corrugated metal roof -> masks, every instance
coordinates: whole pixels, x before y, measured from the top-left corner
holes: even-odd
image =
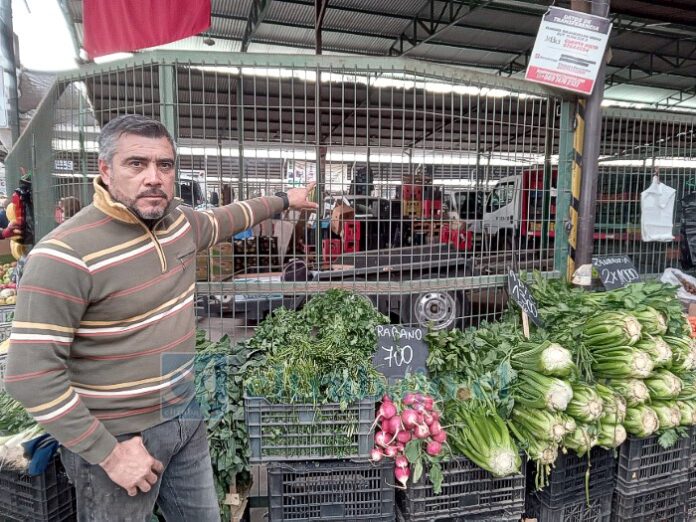
[[[204,43],[205,38],[200,36],[195,36],[159,47],[160,49],[175,50],[208,51],[211,52],[239,52],[241,49],[241,42],[239,41],[218,39],[215,40],[215,45],[211,46]]]
[[[322,35],[323,44],[330,47],[348,52],[358,52],[359,48],[364,54],[375,54],[382,55],[387,52],[393,41],[391,38],[381,38],[377,37],[371,38],[327,31]]]
[[[349,29],[353,28],[362,32],[373,32],[380,35],[396,37],[402,33],[408,22],[400,18],[362,13],[347,13],[343,11],[334,10],[329,7],[325,16],[324,22],[324,26],[334,28]]]
[[[462,46],[471,45],[475,47],[483,47],[495,50],[505,50],[518,52],[525,49],[533,44],[534,40],[529,37],[490,31],[452,26],[437,35],[435,41],[443,43],[450,43],[454,46]]]
[[[213,18],[209,32],[211,34],[224,36],[232,38],[242,38],[247,24],[242,20],[233,20],[229,19]]]
[[[515,54],[494,53],[486,51],[480,51],[468,49],[458,49],[450,47],[445,47],[424,43],[419,46],[409,53],[409,57],[424,59],[428,59],[440,61],[457,61],[472,64],[480,64],[486,67],[499,67],[505,65],[508,61],[516,56]]]
[[[410,16],[414,16],[425,4],[424,0],[400,0],[397,2],[390,2],[386,6],[384,1],[377,0],[330,0],[330,6],[335,6],[346,7],[378,13],[384,11],[392,12]]]
[[[212,0],[212,12],[214,13],[232,16],[248,17],[254,0]]]
[[[296,44],[304,46],[309,45],[314,46],[314,29],[305,29],[293,27],[284,27],[279,25],[261,24],[257,31],[254,39],[257,41],[278,44],[286,43],[287,44]]]
[[[614,20],[615,28],[610,41],[614,56],[607,73],[621,71],[622,76],[646,85],[669,86],[675,89],[692,88],[696,67],[696,25],[685,8],[686,0],[681,0],[680,7],[670,2],[659,3],[659,9],[649,11],[638,7],[646,2],[616,0],[611,7],[623,14]],[[488,68],[510,62],[510,57],[530,52],[544,11],[554,0],[492,0],[479,6],[468,4],[463,9],[472,8],[452,26],[435,35],[428,43],[419,45],[409,53],[410,57],[470,67]],[[450,2],[446,0],[434,0],[431,12],[428,0],[401,0],[394,2],[374,0],[328,0],[324,23],[323,41],[325,52],[369,54],[387,54],[392,42],[407,28],[415,17],[432,12],[437,17]],[[314,0],[268,0],[269,4],[264,23],[260,24],[252,40],[250,49],[280,52],[310,52],[314,45]],[[238,43],[223,43],[221,39],[215,48],[201,46],[201,40],[191,39],[167,47],[177,49],[220,50],[230,51],[238,49],[254,0],[211,0],[214,18],[210,32]],[[75,29],[78,39],[82,40],[82,0],[68,0],[68,9],[75,22]],[[569,5],[568,0],[559,0],[554,4],[565,7]],[[482,50],[466,49],[468,45]],[[696,0],[687,0],[696,5]]]
[[[315,14],[313,5],[305,5],[292,3],[288,3],[280,1],[271,1],[265,20],[272,20],[290,23],[296,23],[307,24],[313,26]]]

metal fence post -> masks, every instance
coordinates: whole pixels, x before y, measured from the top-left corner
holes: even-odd
[[[570,218],[571,204],[571,187],[573,156],[574,122],[575,103],[567,100],[562,100],[560,105],[559,154],[557,181],[556,212],[554,254],[554,266],[563,277],[566,273],[568,268],[569,240],[567,224]]]

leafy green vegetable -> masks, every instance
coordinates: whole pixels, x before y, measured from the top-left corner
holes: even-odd
[[[384,387],[381,376],[373,366],[372,359],[377,337],[376,326],[388,323],[388,318],[379,313],[368,299],[357,294],[335,289],[313,297],[300,312],[278,309],[261,324],[249,342],[250,346],[264,350],[267,358],[265,365],[250,372],[247,379],[247,393],[251,396],[263,397],[274,403],[308,403],[315,404],[338,403],[344,409],[351,403],[380,393]]]
[[[207,428],[210,452],[214,475],[216,492],[224,515],[229,520],[229,506],[222,503],[232,484],[243,487],[250,483],[250,474],[248,436],[244,419],[243,396],[243,386],[244,374],[250,370],[263,364],[263,351],[251,348],[247,342],[231,346],[230,339],[226,336],[216,342],[207,341],[205,332],[197,331],[197,352],[194,359],[196,394]]]
[[[4,392],[0,392],[0,435],[14,435],[34,426],[36,423],[21,404]]]

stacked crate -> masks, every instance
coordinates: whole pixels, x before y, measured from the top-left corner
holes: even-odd
[[[496,478],[466,458],[462,457],[441,463],[443,475],[442,490],[439,494],[435,494],[427,472],[415,484],[409,484],[406,490],[397,490],[397,509],[398,519],[405,522],[468,521],[486,521],[507,522],[519,521],[524,510],[525,498],[525,477],[524,473],[502,478]]]
[[[367,459],[374,444],[371,429],[375,416],[375,400],[367,399],[350,405],[342,410],[338,404],[273,404],[262,397],[245,397],[245,420],[249,436],[252,463],[256,477],[261,478],[265,474],[267,480],[268,516],[265,520],[276,521],[394,521],[393,463],[385,462],[376,466]]]
[[[359,252],[362,233],[361,222],[354,220],[345,220],[340,223],[340,235],[341,239],[323,239],[322,244],[323,260],[328,263],[335,260],[343,254]]]
[[[612,498],[615,479],[616,460],[612,452],[595,446],[591,451],[589,456],[578,457],[575,453],[560,454],[549,477],[547,486],[538,492],[534,490],[536,467],[535,463],[530,463],[527,476],[528,486],[525,509],[528,518],[535,518],[540,522],[561,522],[565,521],[584,522],[608,522],[611,516]],[[589,469],[589,482],[586,481]],[[585,485],[589,484],[589,492]]]
[[[198,281],[217,280],[227,279],[238,273],[243,273],[250,270],[261,271],[270,271],[279,267],[277,238],[261,236],[236,240],[232,243],[228,242],[219,243],[206,252],[199,253],[196,257],[196,277]]]
[[[685,520],[689,493],[689,478],[691,447],[691,439],[681,437],[673,447],[665,449],[659,445],[657,435],[643,439],[630,437],[620,448],[616,487],[614,494],[612,510],[612,521],[623,522],[655,520]]]
[[[66,522],[76,520],[75,492],[69,481],[58,456],[55,456],[42,474],[35,476],[28,476],[25,471],[14,470],[4,465],[0,470],[0,520],[14,521],[51,522]]]

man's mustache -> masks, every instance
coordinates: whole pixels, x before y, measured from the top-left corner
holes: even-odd
[[[155,197],[161,197],[166,199],[167,195],[164,191],[156,189],[154,189],[142,193],[137,196],[138,198]]]

